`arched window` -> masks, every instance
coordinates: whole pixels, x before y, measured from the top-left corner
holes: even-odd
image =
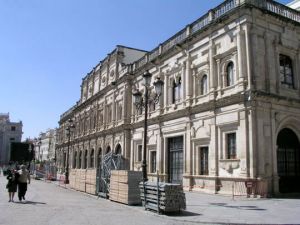
[[[292,61],[290,57],[285,55],[280,54],[280,79],[281,83],[289,87],[290,88],[294,88],[294,79],[293,72]]]
[[[181,98],[181,77],[179,77],[176,83],[175,79],[174,81],[173,79],[172,95],[172,102],[173,104],[176,103],[180,102]]]
[[[201,93],[200,91],[201,95],[207,94],[208,90],[208,86],[207,75],[205,75],[207,74],[203,75],[200,83],[201,87],[200,87],[201,89]]]
[[[120,144],[119,143],[116,147],[115,154],[121,154],[122,153],[122,149]]]
[[[234,66],[233,62],[232,62],[228,63],[228,64],[226,68],[226,86],[230,86],[234,84]]]
[[[90,154],[90,168],[93,168],[94,166],[94,150],[93,148]]]

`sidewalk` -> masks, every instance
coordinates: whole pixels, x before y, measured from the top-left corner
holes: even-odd
[[[180,219],[195,222],[201,221],[203,223],[236,224],[300,224],[300,199],[272,199],[236,198],[233,200],[231,196],[223,196],[186,192],[187,206],[187,210]]]
[[[256,198],[236,197],[232,200],[232,196],[217,195],[194,192],[185,192],[186,196],[187,209],[179,214],[159,215],[159,216],[168,220],[176,221],[191,224],[300,224],[300,199],[260,198]],[[155,212],[147,211],[146,212],[142,206],[130,206],[124,205],[124,207],[130,207],[140,211],[142,213],[148,213],[155,214]],[[68,185],[59,185],[63,188],[69,188]],[[58,185],[58,182],[52,182]]]

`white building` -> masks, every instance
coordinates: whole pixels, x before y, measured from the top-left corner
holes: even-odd
[[[13,142],[21,142],[22,136],[22,122],[11,122],[9,118],[9,114],[7,113],[8,114],[1,113],[0,116],[0,165],[6,164],[9,162],[10,158],[10,143]]]
[[[41,132],[38,138],[34,140],[36,141],[34,142],[35,148],[35,159],[41,162],[48,161],[52,161],[55,159],[55,155],[56,137],[56,129],[49,129],[45,132]]]
[[[216,193],[231,193],[233,185],[251,181],[262,192],[269,194],[300,192],[300,47],[300,13],[276,2],[267,0],[228,0],[201,17],[149,52],[119,46],[84,78],[81,87],[81,99],[69,110],[61,116],[58,134],[59,165],[64,168],[68,158],[71,171],[80,171],[95,170],[103,154],[112,151],[123,156],[128,162],[128,169],[140,171],[144,136],[144,110],[137,110],[133,102],[132,92],[139,90],[143,93],[142,75],[148,70],[152,75],[152,82],[159,78],[164,81],[164,89],[157,105],[152,102],[149,106],[146,160],[149,180],[155,180],[158,169],[161,181],[181,183],[186,189]],[[65,129],[68,125],[68,119],[73,119],[75,126],[69,141]],[[155,93],[151,90],[150,97],[154,97]]]

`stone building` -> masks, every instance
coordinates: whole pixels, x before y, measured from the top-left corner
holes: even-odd
[[[163,91],[158,103],[149,102],[147,146],[146,156],[148,178],[155,181],[157,170],[162,181],[181,183],[186,189],[217,193],[231,193],[233,182],[255,181],[268,194],[275,194],[300,191],[300,12],[270,0],[226,0],[149,52],[119,46],[93,69],[82,81],[80,100],[60,118],[58,133],[58,155],[59,165],[62,169],[66,167],[66,160],[69,160],[71,176],[76,176],[76,171],[94,171],[104,154],[111,151],[122,155],[128,163],[128,169],[141,170],[144,111],[136,109],[133,99],[132,92],[139,90],[143,92],[143,74],[148,70],[152,75],[152,82],[158,78],[164,82]],[[69,141],[66,129],[69,119],[73,119],[75,127],[71,132]],[[155,97],[154,91],[150,90],[150,98]]]
[[[45,132],[41,132],[38,138],[34,140],[35,155],[35,159],[41,162],[44,161],[53,161],[55,157],[56,137],[56,129],[49,129]]]
[[[10,143],[13,142],[21,142],[23,132],[22,131],[22,122],[11,122],[9,116],[9,114],[1,113],[0,116],[0,165],[8,164],[10,160]]]

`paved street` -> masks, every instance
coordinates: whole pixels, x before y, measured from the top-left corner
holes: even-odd
[[[187,193],[187,210],[179,215],[158,215],[152,212],[146,211],[141,207],[137,206],[134,207],[116,203],[79,192],[60,187],[53,183],[33,180],[29,187],[26,203],[19,203],[15,196],[15,203],[9,203],[7,193],[5,187],[6,181],[5,177],[0,176],[0,225],[24,225],[28,224],[33,225],[57,225],[61,224],[84,225],[109,225],[135,225],[144,225],[163,224],[167,225],[208,224],[288,224],[300,224],[300,199],[241,199],[233,200],[229,197],[223,196],[208,195],[196,193]]]

